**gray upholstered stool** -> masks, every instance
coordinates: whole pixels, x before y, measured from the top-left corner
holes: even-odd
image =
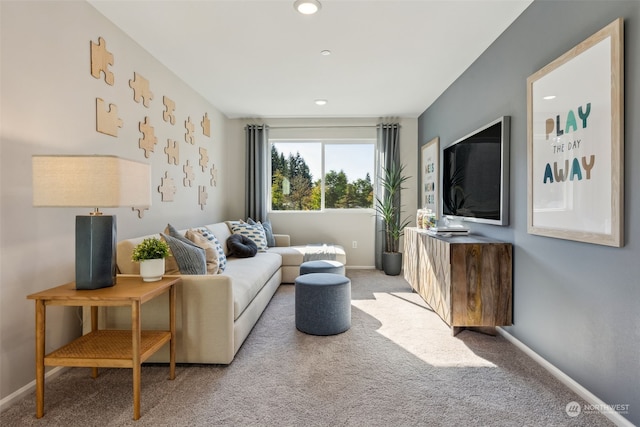
[[[348,277],[331,273],[309,273],[295,278],[295,317],[297,329],[308,334],[317,335],[334,335],[344,332],[351,327],[351,283]]]
[[[340,262],[331,260],[316,260],[312,261],[303,262],[300,266],[300,275],[312,273],[331,273],[345,275],[345,269],[344,265]]]

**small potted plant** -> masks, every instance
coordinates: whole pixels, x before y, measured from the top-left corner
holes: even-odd
[[[145,239],[133,249],[132,260],[140,263],[140,274],[143,280],[147,282],[160,280],[165,270],[165,258],[169,256],[169,246],[165,241],[154,237]]]

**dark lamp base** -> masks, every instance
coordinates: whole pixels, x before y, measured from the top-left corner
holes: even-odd
[[[93,290],[113,286],[116,281],[116,217],[109,215],[97,215],[93,216],[76,216],[76,289]]]

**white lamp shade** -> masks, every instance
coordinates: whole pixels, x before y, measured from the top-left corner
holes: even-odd
[[[32,156],[33,176],[33,205],[37,207],[83,207],[98,208],[121,207],[147,207],[151,205],[151,185],[150,168],[148,164],[112,156],[98,155],[77,155],[43,156]]]

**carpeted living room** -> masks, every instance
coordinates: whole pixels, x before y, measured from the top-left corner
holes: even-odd
[[[0,0],[0,425],[357,426],[640,426],[640,297],[636,213],[640,211],[638,131],[640,4],[637,0],[197,0]],[[147,273],[149,261],[162,261],[158,272]]]
[[[174,381],[168,380],[167,365],[144,365],[142,373],[143,415],[138,421],[131,420],[131,379],[128,370],[107,369],[94,381],[88,369],[76,368],[59,376],[47,387],[47,413],[41,421],[33,416],[34,394],[2,413],[2,425],[74,425],[262,426],[307,426],[350,425],[361,426],[554,425],[606,426],[612,424],[602,414],[594,413],[575,421],[567,416],[565,409],[570,402],[585,402],[503,337],[467,331],[453,337],[450,330],[400,276],[388,276],[376,270],[351,270],[348,274],[352,283],[352,326],[347,332],[331,336],[312,336],[296,330],[294,310],[294,285],[281,286],[230,366],[178,365]]]

